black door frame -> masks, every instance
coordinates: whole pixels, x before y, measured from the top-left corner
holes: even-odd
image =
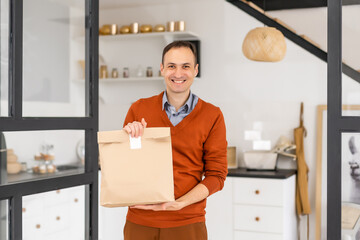
[[[341,172],[341,137],[342,133],[351,132],[360,132],[360,121],[359,117],[351,116],[342,116],[342,30],[342,0],[328,0],[328,63],[327,68],[328,80],[327,99],[328,107],[327,147],[327,177],[327,239],[332,239],[336,240],[341,239],[341,203],[342,199],[341,188],[341,183],[342,179]]]
[[[15,240],[22,239],[22,197],[28,195],[54,190],[82,185],[86,185],[86,190],[85,233],[86,239],[98,239],[98,151],[97,142],[98,120],[98,34],[99,0],[85,0],[85,60],[86,64],[85,77],[85,117],[22,117],[23,87],[22,76],[23,32],[23,0],[9,0],[9,112],[8,117],[0,117],[0,132],[7,131],[54,130],[85,130],[85,173],[79,174],[32,181],[0,185],[0,200],[9,200],[9,234],[10,240]]]

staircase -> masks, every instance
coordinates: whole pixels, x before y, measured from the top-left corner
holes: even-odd
[[[283,33],[284,36],[288,39],[307,51],[324,61],[327,62],[327,52],[321,49],[320,46],[313,41],[305,35],[301,35],[297,34],[295,30],[290,27],[277,18],[273,18],[262,9],[252,2],[243,0],[225,0],[253,17],[264,24],[270,27],[274,27]],[[360,83],[360,70],[356,70],[351,67],[343,62],[342,65],[342,72],[351,78]]]

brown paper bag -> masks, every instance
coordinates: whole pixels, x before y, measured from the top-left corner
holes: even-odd
[[[135,149],[131,149],[131,145],[129,135],[123,130],[98,132],[99,153],[101,168],[101,174],[100,205],[107,207],[114,207],[129,206],[137,204],[149,204],[174,201],[173,165],[172,164],[172,152],[170,128],[146,128],[141,139],[141,148]]]

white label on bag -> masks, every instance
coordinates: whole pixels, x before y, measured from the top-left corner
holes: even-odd
[[[129,135],[130,139],[130,149],[141,149],[141,137],[134,138],[130,136]]]

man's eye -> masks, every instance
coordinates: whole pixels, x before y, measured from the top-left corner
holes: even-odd
[[[175,66],[171,65],[169,66],[167,67],[169,68],[175,68]]]
[[[187,69],[188,68],[190,68],[190,66],[186,65],[184,66],[182,67]]]

